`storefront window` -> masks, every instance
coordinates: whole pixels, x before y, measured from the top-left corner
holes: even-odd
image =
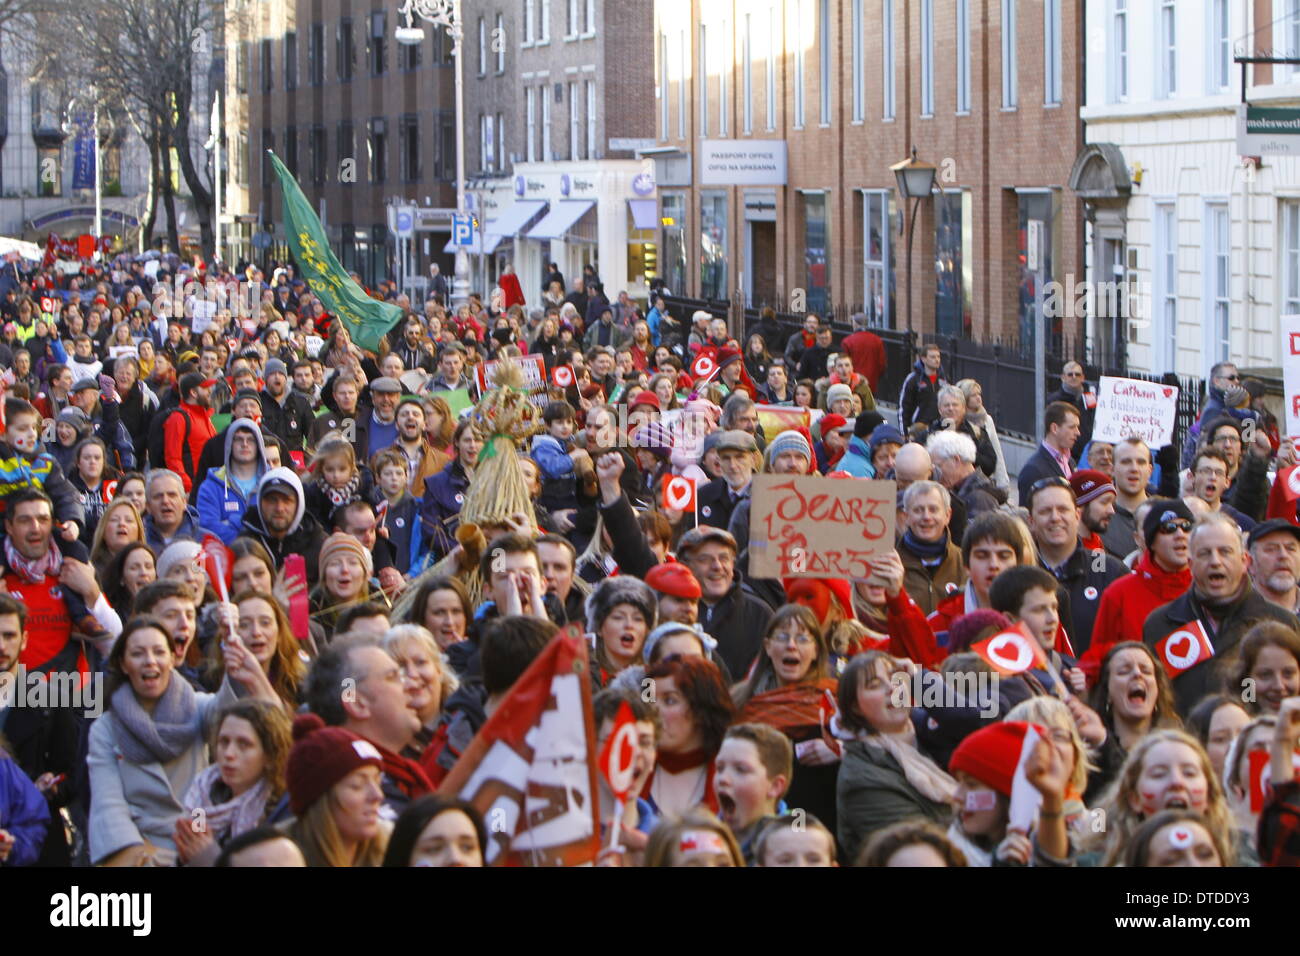
[[[663,241],[664,245],[662,266],[668,289],[679,295],[685,294],[686,276],[686,245],[684,236],[685,230],[686,208],[685,196],[681,194],[665,194],[661,197]]]
[[[895,328],[895,251],[891,226],[895,212],[892,191],[864,192],[864,309],[872,326],[883,328]]]
[[[700,233],[701,241],[701,296],[708,299],[726,300],[728,294],[727,263],[727,195],[723,193],[701,193]]]
[[[627,275],[629,283],[633,285],[646,285],[659,275],[659,255],[654,229],[635,229],[630,211],[628,217]]]
[[[803,195],[805,232],[804,239],[806,302],[808,311],[824,315],[830,310],[829,222],[827,213],[826,194],[820,193]]]
[[[969,271],[970,225],[969,194],[961,191],[935,193],[936,234],[935,239],[935,307],[937,332],[942,335],[969,335],[971,328],[971,276]]]
[[[1041,222],[1041,237],[1039,241],[1040,269],[1044,285],[1054,281],[1054,242],[1055,224],[1053,193],[1037,193],[1022,193],[1017,196],[1019,221],[1018,232],[1018,279],[1019,327],[1021,348],[1027,350],[1033,347],[1033,324],[1038,305],[1038,293],[1035,275],[1028,270],[1029,221],[1034,220]],[[1057,353],[1063,332],[1061,314],[1057,314],[1049,324],[1045,347],[1049,355]]]

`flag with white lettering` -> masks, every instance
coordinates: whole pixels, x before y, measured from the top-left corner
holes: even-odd
[[[1158,656],[1163,663],[1170,677],[1174,678],[1195,666],[1213,657],[1215,652],[1207,634],[1199,621],[1194,620],[1189,622],[1157,642],[1155,648]]]
[[[578,865],[594,863],[599,847],[596,764],[586,643],[580,634],[565,630],[555,637],[516,682],[439,787],[439,794],[463,798],[482,812],[489,838],[484,857],[490,865]]]

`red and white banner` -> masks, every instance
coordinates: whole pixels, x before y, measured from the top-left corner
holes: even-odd
[[[662,485],[662,502],[665,510],[675,510],[681,512],[693,512],[695,507],[696,489],[694,480],[683,476],[670,476]]]
[[[1159,641],[1155,647],[1158,656],[1163,663],[1170,677],[1174,678],[1214,656],[1214,649],[1200,621],[1192,621]]]
[[[600,770],[616,800],[621,804],[627,799],[632,787],[637,749],[637,732],[635,716],[626,700],[621,703],[615,718],[613,730],[601,751],[599,761]]]
[[[697,379],[706,379],[712,376],[718,369],[715,355],[712,349],[701,352],[694,360],[691,366],[691,375]]]
[[[557,635],[517,681],[439,787],[439,794],[464,798],[482,813],[490,839],[484,853],[490,865],[580,865],[594,863],[599,849],[599,820],[595,753],[586,643],[578,633],[564,631]]]
[[[1019,626],[994,635],[971,646],[971,651],[975,652],[1000,674],[1004,676],[1013,676],[1031,669],[1043,669],[1047,663],[1047,658],[1038,641]]]
[[[217,593],[223,602],[229,601],[229,590],[233,560],[233,552],[216,535],[210,533],[203,535],[201,556],[204,568]]]
[[[523,355],[513,360],[523,372],[524,388],[529,394],[530,400],[541,409],[548,401],[548,382],[543,357],[534,355]],[[478,363],[475,367],[475,381],[480,395],[494,387],[493,376],[500,362],[496,360]]]
[[[556,366],[552,371],[551,378],[552,382],[556,387],[566,389],[573,385],[575,381],[575,376],[572,366],[568,365]]]

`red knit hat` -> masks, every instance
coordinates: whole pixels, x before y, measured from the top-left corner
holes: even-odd
[[[824,441],[825,436],[828,432],[839,428],[845,425],[847,421],[844,417],[836,414],[826,414],[820,420],[817,426],[819,437]]]
[[[658,564],[645,574],[643,581],[655,592],[685,600],[698,600],[703,596],[700,585],[690,569],[680,562],[671,561]]]
[[[642,389],[628,406],[629,412],[640,406],[649,406],[661,411],[661,404],[655,392],[649,389]]]
[[[725,346],[717,350],[716,362],[719,369],[723,368],[737,361],[741,360],[743,356],[739,349],[733,348],[729,346]]]
[[[286,777],[292,813],[300,817],[335,784],[360,767],[370,765],[382,768],[383,758],[374,745],[342,727],[328,727],[317,714],[305,713],[297,716],[293,723],[294,743],[287,762]]]
[[[1039,725],[1016,721],[1004,721],[983,727],[967,736],[957,747],[950,760],[949,771],[954,774],[964,772],[1007,797],[1011,796],[1013,778],[1020,763],[1026,735],[1031,727],[1042,737],[1046,738],[1046,730]]]

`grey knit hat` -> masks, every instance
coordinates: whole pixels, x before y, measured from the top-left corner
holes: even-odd
[[[666,622],[653,629],[648,635],[643,647],[643,657],[648,663],[651,659],[655,648],[662,639],[668,636],[679,633],[687,633],[696,637],[699,641],[707,659],[712,659],[713,652],[717,646],[717,641],[703,630],[701,624],[691,625],[676,622]]]
[[[640,611],[645,619],[648,631],[654,628],[657,620],[657,600],[655,594],[643,581],[630,576],[620,575],[603,580],[587,598],[585,604],[588,632],[598,632],[604,621],[617,605],[624,604],[630,605]]]

